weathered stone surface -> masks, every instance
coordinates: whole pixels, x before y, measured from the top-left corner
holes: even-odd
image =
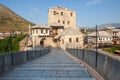
[[[4,79],[7,80],[93,80],[95,79],[91,77],[85,68],[76,62],[71,58],[67,55],[65,54],[63,50],[59,49],[55,48],[57,49],[53,49],[52,52],[44,56],[31,61],[17,67],[12,71],[8,72],[7,74],[3,74],[0,78],[0,80]]]
[[[107,80],[120,80],[120,74],[119,76],[120,72],[120,68],[119,70],[120,64],[120,57],[112,55],[108,53],[98,50],[97,54],[96,56],[96,51],[94,50],[80,49],[79,50],[79,55],[77,57],[85,62],[89,65],[93,67],[95,69]],[[69,48],[65,49],[70,53],[75,56],[75,55],[77,51],[76,49],[67,49]],[[82,57],[84,58],[81,58]]]

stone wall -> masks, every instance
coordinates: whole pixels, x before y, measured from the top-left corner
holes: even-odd
[[[9,53],[4,53],[2,54],[1,52],[0,57],[0,74],[4,72],[13,68],[14,67],[19,65],[28,61],[34,60],[34,59],[42,56],[50,52],[50,48],[46,47],[48,48],[44,48],[40,50],[26,51],[15,52]]]
[[[120,57],[111,55],[111,54],[101,51],[98,51],[97,54],[95,50],[80,49],[69,49],[71,48],[67,49],[69,48],[65,49],[74,56],[75,56],[89,65],[95,69],[107,80],[120,80]]]
[[[61,36],[60,48],[61,47],[63,49],[74,47],[75,48],[80,47],[78,48],[83,48],[84,41],[83,43],[84,39],[83,41],[83,35],[81,34],[77,35],[67,35]],[[71,38],[71,42],[69,42],[69,38]],[[76,40],[78,37],[78,43]]]

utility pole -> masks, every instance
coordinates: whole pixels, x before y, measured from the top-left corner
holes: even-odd
[[[97,24],[96,27],[96,56],[95,63],[95,67],[97,67],[98,54],[98,39],[97,41],[98,37],[98,33]]]

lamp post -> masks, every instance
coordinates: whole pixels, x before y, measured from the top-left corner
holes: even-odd
[[[10,39],[11,47],[10,45],[11,49],[10,52],[12,52],[12,42],[13,32],[10,32]]]
[[[95,63],[95,67],[97,67],[97,63],[98,55],[97,49],[98,51],[98,45],[97,38],[98,40],[98,35],[97,24],[96,26],[96,56]]]
[[[12,42],[13,32],[10,32],[10,37],[11,49],[10,53],[11,51],[11,53],[12,65],[14,65],[13,55],[12,50]]]
[[[43,45],[44,48],[44,41],[46,36],[44,32],[44,36]]]

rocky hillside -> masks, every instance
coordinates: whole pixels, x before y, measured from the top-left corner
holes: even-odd
[[[11,10],[5,6],[1,4],[0,5],[0,31],[6,31],[4,32],[9,31],[18,30],[22,30],[24,32],[28,32],[28,26],[29,24],[34,25],[33,23],[26,20]]]

